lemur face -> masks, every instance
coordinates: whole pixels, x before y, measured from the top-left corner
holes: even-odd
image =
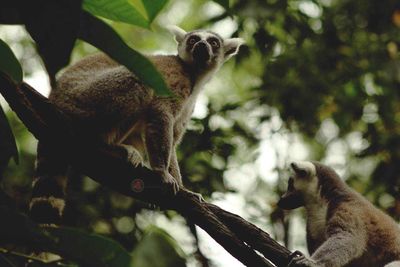
[[[223,56],[222,45],[223,47],[223,42],[222,38],[215,34],[211,32],[202,31],[198,31],[187,33],[184,39],[179,45],[178,52],[179,50],[179,56],[187,62],[190,63],[206,67],[217,63],[222,61]]]
[[[292,162],[290,165],[293,175],[289,179],[287,192],[283,195],[281,197],[278,203],[278,207],[285,209],[294,209],[305,205],[306,198],[318,194],[318,179],[315,166],[313,163],[307,161],[305,162]]]
[[[221,36],[213,32],[205,30],[196,30],[188,33],[176,26],[172,26],[168,28],[175,36],[175,38],[178,43],[178,54],[181,59],[188,64],[197,66],[204,69],[218,67],[231,57],[237,54],[240,46],[244,43],[242,39],[238,38],[223,39]]]

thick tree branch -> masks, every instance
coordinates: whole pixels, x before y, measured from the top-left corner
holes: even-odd
[[[112,189],[125,195],[155,204],[167,209],[174,209],[203,229],[237,259],[247,266],[273,266],[266,258],[278,266],[286,266],[289,260],[290,251],[280,245],[267,234],[257,227],[238,216],[223,210],[212,204],[201,202],[195,194],[182,188],[175,197],[171,192],[167,192],[161,185],[161,177],[145,167],[135,167],[103,145],[83,141],[76,137],[71,129],[69,119],[46,99],[25,83],[18,86],[5,76],[0,74],[0,91],[11,107],[36,138],[50,142],[69,158],[71,165],[77,170],[89,176],[100,183]],[[255,252],[260,252],[265,258]]]
[[[287,266],[289,262],[289,258],[292,252],[285,247],[280,245],[280,244],[270,237],[270,235],[261,229],[245,220],[241,217],[235,214],[226,211],[213,204],[207,203],[207,207],[215,214],[218,214],[219,219],[226,225],[228,225],[231,230],[236,233],[239,238],[243,241],[247,243],[248,245],[262,254],[268,259],[278,266]]]

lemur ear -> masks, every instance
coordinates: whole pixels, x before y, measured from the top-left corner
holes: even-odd
[[[240,46],[244,44],[245,43],[243,39],[241,38],[232,38],[228,39],[225,39],[224,42],[224,56],[225,60],[227,60],[238,53]]]
[[[296,174],[296,176],[301,178],[305,178],[309,175],[306,167],[301,164],[302,163],[293,162],[289,164],[293,170]]]
[[[175,36],[175,39],[178,43],[182,42],[187,32],[181,28],[175,25],[171,25],[166,28]]]

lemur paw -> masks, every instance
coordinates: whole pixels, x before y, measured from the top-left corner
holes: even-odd
[[[139,152],[132,146],[128,145],[120,144],[120,146],[124,148],[126,150],[127,154],[126,158],[128,162],[129,162],[136,167],[139,166],[143,166],[143,159]]]
[[[300,252],[299,251],[295,251],[292,255],[293,255],[293,257],[291,261],[289,262],[288,267],[318,267],[318,264],[313,260],[309,258],[308,258]]]
[[[202,195],[199,193],[194,192],[190,191],[191,193],[197,197],[200,202],[206,202]]]

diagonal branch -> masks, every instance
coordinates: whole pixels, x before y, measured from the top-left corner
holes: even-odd
[[[207,207],[215,214],[218,214],[219,219],[226,225],[228,225],[231,230],[236,233],[239,238],[243,241],[247,243],[249,246],[258,251],[265,256],[268,260],[272,261],[275,265],[280,266],[285,266],[289,265],[291,252],[285,247],[280,245],[278,242],[271,238],[269,234],[265,232],[261,229],[256,226],[245,220],[241,217],[235,214],[226,211],[213,204],[207,203]]]
[[[174,209],[204,230],[231,254],[247,266],[274,266],[269,261],[273,262],[277,266],[286,266],[289,261],[290,251],[276,242],[266,233],[237,215],[227,212],[212,204],[201,202],[195,194],[182,188],[176,196],[164,190],[161,184],[161,178],[155,173],[144,167],[135,167],[120,156],[114,153],[105,146],[84,142],[75,136],[71,130],[69,118],[65,115],[34,89],[24,83],[18,86],[5,76],[0,74],[0,91],[11,107],[36,138],[50,142],[69,158],[71,164],[75,169],[88,176],[105,186],[125,195],[155,204],[167,209]],[[256,252],[263,254],[265,258]]]

